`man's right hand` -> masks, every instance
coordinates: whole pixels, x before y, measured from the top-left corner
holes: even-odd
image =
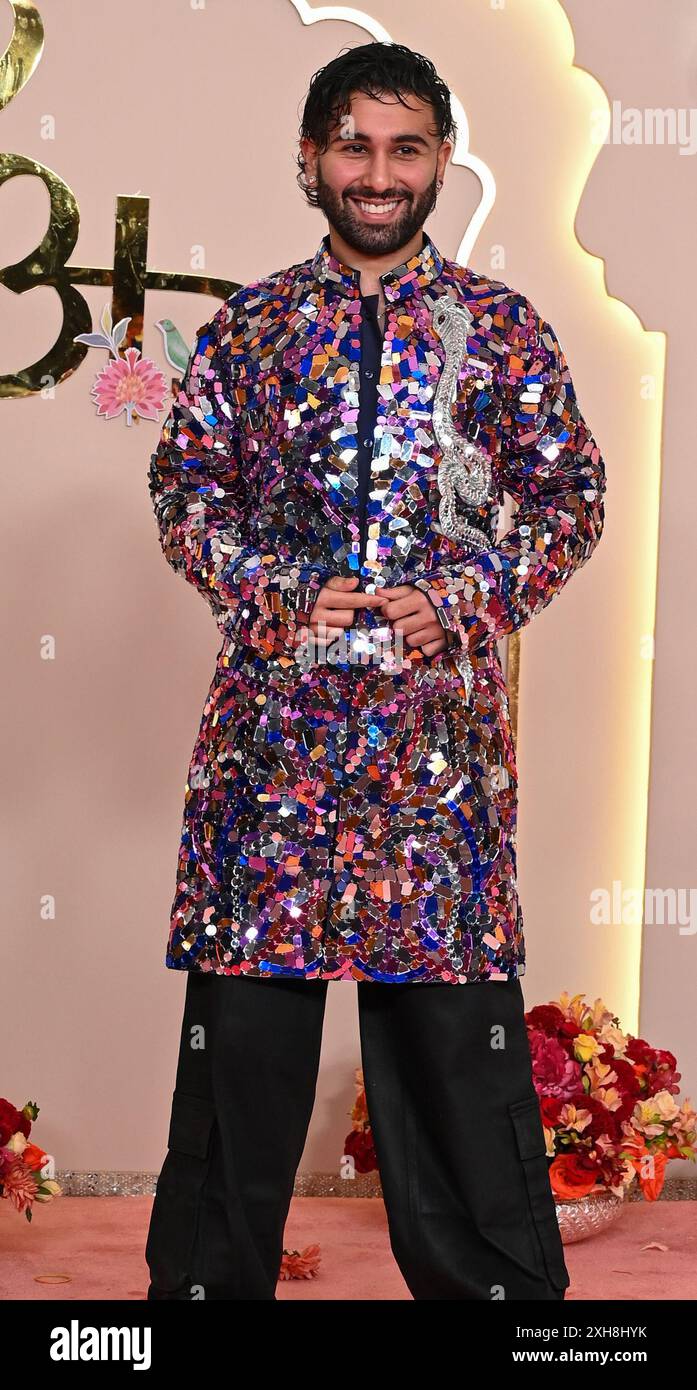
[[[361,608],[375,608],[381,605],[383,601],[380,594],[368,594],[362,591],[354,592],[359,580],[358,576],[332,576],[319,592],[307,625],[314,634],[330,642],[336,640],[345,631],[355,625],[354,620],[356,611]],[[297,635],[301,641],[302,627]]]

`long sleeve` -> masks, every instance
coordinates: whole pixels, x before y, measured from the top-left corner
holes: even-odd
[[[228,300],[197,334],[177,397],[162,428],[160,439],[149,465],[149,487],[163,552],[170,566],[198,588],[210,605],[224,634],[235,637],[264,656],[292,656],[294,632],[298,621],[308,620],[326,572],[324,566],[280,560],[263,545],[253,543],[254,492],[241,450],[241,416],[247,395],[239,371],[223,348],[221,337],[232,301]]]
[[[514,524],[494,546],[443,570],[422,576],[414,584],[428,594],[452,645],[474,649],[484,642],[498,639],[523,627],[551,601],[575,571],[587,562],[599,541],[604,523],[605,466],[597,445],[580,412],[567,361],[552,327],[525,301],[525,319],[508,357],[501,424],[501,487],[519,503]]]

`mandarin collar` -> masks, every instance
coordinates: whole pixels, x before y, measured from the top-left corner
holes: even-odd
[[[421,250],[406,261],[379,276],[386,300],[396,300],[406,297],[419,288],[424,288],[439,277],[443,268],[443,258],[429,236],[424,231]],[[329,288],[333,287],[339,292],[344,291],[350,295],[358,295],[360,291],[360,272],[340,261],[331,251],[329,232],[322,239],[312,262],[312,269],[316,279],[324,283]]]

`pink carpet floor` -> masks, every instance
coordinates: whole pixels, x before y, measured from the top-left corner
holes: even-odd
[[[36,1206],[31,1224],[5,1201],[0,1202],[0,1298],[6,1300],[145,1300],[149,1278],[143,1254],[153,1197],[63,1198],[44,1207]],[[565,1248],[565,1256],[571,1279],[566,1300],[697,1300],[697,1203],[688,1201],[631,1202],[616,1225],[603,1234]],[[410,1300],[410,1294],[392,1257],[383,1202],[375,1198],[310,1198],[293,1198],[284,1240],[288,1250],[319,1242],[323,1258],[316,1278],[278,1283],[279,1300]],[[66,1282],[37,1282],[41,1276],[63,1275]]]

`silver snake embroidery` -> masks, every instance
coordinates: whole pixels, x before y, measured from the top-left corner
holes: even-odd
[[[445,361],[435,392],[432,416],[434,431],[441,453],[437,481],[440,496],[438,518],[433,529],[463,545],[472,547],[474,553],[491,547],[490,537],[457,514],[457,497],[467,506],[480,507],[491,498],[492,470],[490,458],[484,450],[458,433],[454,426],[452,408],[456,399],[459,374],[467,352],[467,337],[472,325],[472,314],[467,307],[447,294],[435,301],[432,323],[445,348]],[[467,696],[469,700],[474,671],[465,651],[455,656],[455,663],[465,681]]]

